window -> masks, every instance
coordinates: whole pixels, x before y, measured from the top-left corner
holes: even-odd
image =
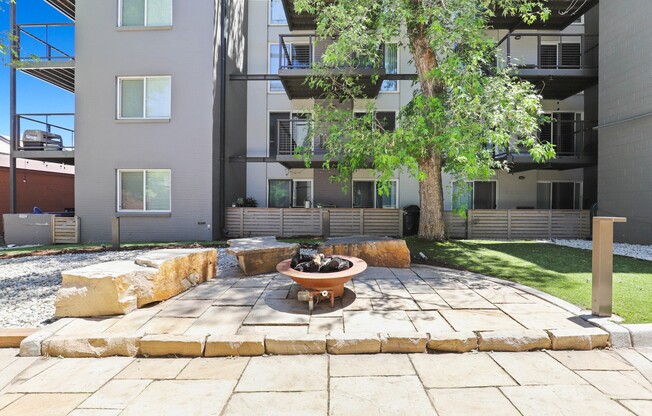
[[[301,146],[306,147],[310,145],[314,151],[315,144],[311,142],[310,137],[311,122],[308,114],[304,113],[276,112],[269,113],[269,155],[294,155],[297,147]]]
[[[581,49],[581,43],[577,42],[562,42],[558,43],[550,42],[540,44],[539,49],[539,68],[574,68],[576,69],[581,67],[582,54]]]
[[[385,70],[386,74],[398,74],[398,44],[386,44],[384,52],[385,54],[384,58],[384,62]],[[381,85],[380,92],[394,92],[398,91],[398,80],[385,80]]]
[[[171,78],[167,76],[162,77],[130,77],[118,78],[118,119],[169,119],[171,115]]]
[[[147,212],[171,212],[171,170],[153,169],[155,170],[118,170],[118,211],[136,212],[140,211]]]
[[[294,180],[293,183],[293,188],[292,207],[305,207],[306,203],[312,201],[312,180]]]
[[[376,123],[373,128],[377,128],[379,127],[387,131],[394,131],[396,127],[396,112],[392,111],[377,111],[375,114],[375,119]],[[355,112],[354,115],[355,118],[364,118],[367,113],[361,112]]]
[[[374,180],[354,180],[352,187],[352,206],[355,208],[398,208],[398,180],[389,180],[389,189],[381,195],[380,186],[379,182]]]
[[[453,185],[453,210],[468,209],[496,209],[497,205],[496,181],[474,181],[461,183],[455,182]]]
[[[282,0],[270,0],[269,21],[270,25],[287,25],[287,20],[285,14],[284,8],[283,7]]]
[[[312,187],[312,180],[269,180],[268,197],[268,208],[285,208],[294,207],[301,208],[305,207],[306,201],[312,201],[313,196]]]
[[[582,182],[539,182],[537,185],[537,209],[582,209],[582,204],[581,198],[582,192]]]
[[[280,44],[269,44],[269,74],[278,74],[280,62]],[[278,92],[284,92],[284,88],[280,80],[273,81],[269,81],[269,92],[275,93]]]
[[[120,0],[119,26],[126,27],[153,26],[151,27],[162,26],[172,26],[172,0]]]

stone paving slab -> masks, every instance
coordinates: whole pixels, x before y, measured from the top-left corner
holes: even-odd
[[[201,339],[216,336],[228,343],[228,338],[251,334],[274,337],[283,337],[288,342],[303,342],[299,337],[309,334],[331,335],[340,334],[351,335],[354,340],[371,334],[380,339],[391,333],[422,333],[426,343],[433,338],[438,351],[468,351],[466,345],[500,351],[514,350],[519,340],[526,341],[535,333],[542,339],[526,348],[581,349],[602,348],[612,341],[611,335],[580,317],[563,302],[518,285],[471,273],[420,265],[408,269],[371,267],[348,283],[342,299],[337,299],[333,308],[328,301],[319,302],[311,313],[306,304],[296,298],[300,287],[276,272],[248,278],[238,271],[222,272],[215,279],[195,287],[167,301],[119,317],[60,320],[25,339],[20,346],[24,354],[35,355],[47,352],[45,340],[65,337],[79,337],[79,342],[68,340],[64,351],[56,353],[68,357],[93,355],[87,350],[95,345],[116,343],[123,337],[136,345],[144,336],[161,341],[175,338],[163,335],[186,336],[202,343]],[[500,335],[492,332],[510,331],[511,342],[486,342]],[[174,354],[177,347],[161,345],[157,352]],[[82,345],[86,349],[77,353],[69,345]],[[303,349],[285,343],[288,351],[299,351]],[[626,333],[629,341],[630,331],[618,325]],[[90,345],[85,339],[92,339],[94,344]],[[409,348],[398,352],[413,352]],[[477,340],[468,338],[470,332]],[[460,345],[463,337],[468,343]],[[261,354],[275,352],[263,350]]]
[[[3,350],[2,360],[13,360],[0,371],[0,375],[16,362],[24,369],[12,378],[8,387],[0,390],[0,415],[139,415],[323,415],[475,415],[601,415],[648,416],[652,407],[652,386],[639,370],[645,366],[639,361],[627,363],[621,354],[611,351],[535,352],[503,353],[354,355],[280,356],[246,358],[146,359],[109,358],[91,359],[28,358],[16,357],[18,349]],[[652,364],[644,355],[629,349],[628,357],[635,356]],[[563,363],[580,368],[593,368],[574,370]]]

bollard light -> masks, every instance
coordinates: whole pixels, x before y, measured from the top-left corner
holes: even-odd
[[[627,218],[621,217],[593,217],[592,267],[592,314],[602,317],[609,317],[612,315],[613,283],[613,223],[625,223]]]

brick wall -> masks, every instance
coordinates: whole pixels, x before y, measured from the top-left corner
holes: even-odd
[[[45,212],[61,212],[66,208],[74,208],[74,175],[48,172],[17,169],[17,213],[31,213],[35,205]],[[0,167],[0,233],[3,229],[2,214],[9,212],[9,169],[5,167]]]

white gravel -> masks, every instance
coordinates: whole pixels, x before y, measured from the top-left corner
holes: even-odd
[[[652,261],[652,245],[642,245],[622,243],[614,243],[614,254],[624,256],[645,260]],[[552,243],[563,246],[583,249],[588,250],[592,249],[592,241],[572,239],[574,240],[553,240]]]
[[[103,262],[117,260],[130,260],[148,251],[144,250],[132,251],[68,254],[45,256],[37,256],[12,259],[0,259],[0,328],[7,327],[32,327],[45,325],[53,316],[55,295],[61,284],[61,271],[81,267]],[[237,267],[237,263],[234,257],[228,255],[224,249],[218,249],[218,268],[222,270]]]

